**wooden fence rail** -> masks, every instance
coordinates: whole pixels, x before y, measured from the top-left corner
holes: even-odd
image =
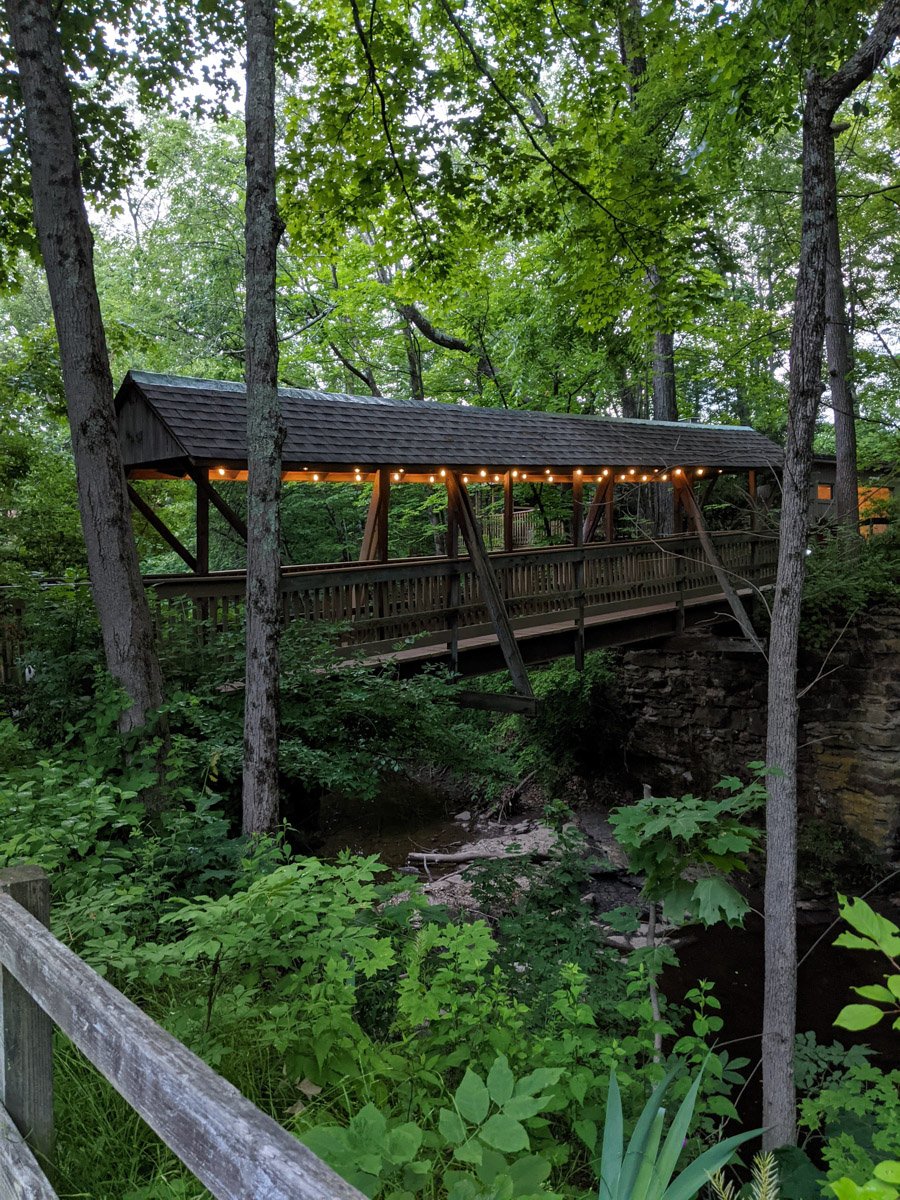
[[[53,1141],[52,1022],[74,1043],[215,1198],[222,1200],[362,1200],[361,1194],[94,971],[48,932],[49,882],[40,868],[21,867],[0,871],[0,990],[3,1004],[0,1047],[0,1200],[52,1200],[57,1196],[47,1176],[52,1175]]]
[[[340,643],[349,653],[386,654],[406,638],[423,647],[453,646],[459,639],[491,634],[493,626],[477,573],[468,555],[360,563],[283,567],[282,604],[285,622],[327,623],[341,627]],[[489,555],[514,632],[540,625],[570,622],[573,629],[596,615],[637,612],[660,605],[677,606],[721,591],[715,572],[695,534],[655,540],[537,548]],[[159,639],[237,631],[242,628],[245,594],[245,573],[238,570],[199,576],[187,574],[145,577],[145,583],[154,600],[154,615]],[[777,539],[749,531],[710,534],[716,553],[736,588],[772,583],[777,561]],[[7,605],[5,621],[0,613],[0,677],[14,678],[24,649],[14,607]]]
[[[362,652],[387,652],[398,642],[413,637],[420,646],[449,644],[454,637],[490,634],[492,626],[476,570],[467,556],[286,568],[281,582],[284,620],[342,625],[341,645]],[[489,555],[514,629],[521,630],[550,621],[573,622],[605,613],[628,612],[720,593],[716,575],[696,535],[688,535],[651,541],[540,548]],[[243,615],[244,577],[240,573],[199,577],[184,575],[146,580],[158,600],[161,635],[202,614],[210,631],[237,628]],[[774,579],[778,541],[758,534],[739,532],[711,535],[718,556],[736,588],[770,583]]]

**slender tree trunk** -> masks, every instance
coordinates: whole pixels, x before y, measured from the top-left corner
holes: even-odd
[[[7,0],[6,10],[24,104],[31,167],[34,215],[57,331],[76,470],[80,512],[93,595],[98,614],[108,669],[132,702],[120,721],[124,730],[145,725],[148,713],[162,702],[162,682],[132,528],[113,400],[113,385],[93,266],[93,242],[85,207],[71,97],[52,6],[48,0]]]
[[[275,186],[275,65],[274,58],[275,0],[245,0],[247,40],[246,151],[246,310],[245,314],[248,463],[248,521],[246,671],[243,787],[243,828],[248,834],[274,829],[279,817],[278,734],[280,599],[280,532],[281,452],[284,434],[277,389],[278,351],[276,316],[276,251],[282,228],[277,210]]]
[[[826,309],[825,341],[835,432],[836,463],[835,506],[837,521],[842,530],[856,538],[859,534],[859,515],[857,449],[854,396],[850,380],[852,368],[852,350],[850,328],[847,316],[840,245],[835,166],[834,139],[832,135],[826,167],[828,172],[827,184],[834,198],[829,208],[825,301]]]
[[[762,1050],[764,1149],[796,1143],[796,1111],[793,1063],[796,1009],[797,652],[805,565],[813,434],[822,388],[822,354],[825,329],[825,281],[827,265],[828,224],[836,197],[828,185],[828,160],[833,148],[830,124],[839,106],[879,65],[892,46],[900,26],[900,0],[886,0],[869,37],[836,73],[824,81],[809,75],[803,125],[802,235],[791,339],[788,426],[784,465],[780,541],[769,654],[767,766],[771,772],[767,810],[767,858],[765,888],[765,976]]]

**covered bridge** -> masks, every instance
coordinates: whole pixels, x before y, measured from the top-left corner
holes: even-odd
[[[343,643],[373,654],[391,651],[401,638],[417,639],[407,658],[445,658],[455,670],[480,639],[501,651],[520,695],[531,695],[523,657],[541,657],[540,639],[561,628],[580,658],[594,631],[617,622],[624,641],[628,622],[666,613],[680,628],[690,607],[726,600],[751,638],[739,594],[773,576],[775,543],[751,529],[713,535],[706,529],[696,491],[698,483],[726,474],[742,474],[752,504],[758,470],[780,467],[780,448],[750,428],[622,419],[410,401],[285,388],[280,391],[284,423],[283,472],[285,480],[316,484],[347,482],[372,485],[359,563],[284,568],[284,617],[326,620],[344,626]],[[243,598],[241,572],[209,572],[209,509],[212,504],[244,539],[247,528],[215,488],[216,482],[247,479],[245,390],[243,384],[129,372],[116,397],[122,452],[128,479],[191,479],[197,488],[196,544],[186,547],[132,487],[131,501],[195,574],[149,580],[162,597],[186,596],[201,601],[213,624],[224,624]],[[447,555],[387,562],[390,488],[410,482],[446,488],[448,506]],[[527,483],[566,487],[572,496],[569,545],[514,549],[515,490]],[[634,487],[652,489],[674,535],[624,543],[616,538],[616,495]],[[489,554],[471,500],[471,487],[483,483],[503,486],[503,552]]]

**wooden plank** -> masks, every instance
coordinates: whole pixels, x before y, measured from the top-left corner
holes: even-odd
[[[515,713],[530,716],[537,716],[537,699],[533,696],[514,695],[490,693],[469,690],[456,693],[453,700],[461,707],[503,713]]]
[[[127,491],[130,501],[140,514],[163,539],[185,562],[192,571],[197,572],[198,568],[198,561],[187,549],[144,499],[128,484]]]
[[[8,895],[0,895],[0,964],[15,977],[59,1027],[218,1200],[362,1200],[362,1196],[316,1156],[83,962]]]
[[[691,519],[705,555],[715,575],[720,588],[745,636],[756,648],[760,653],[764,653],[762,644],[753,627],[743,603],[732,585],[730,578],[718,555],[689,482],[685,479],[678,482],[676,489],[681,493],[681,502]]]
[[[518,647],[499,585],[488,555],[465,488],[457,474],[451,470],[446,477],[449,504],[453,510],[468,548],[470,557],[481,587],[482,595],[495,627],[499,643],[516,690],[520,695],[532,696],[533,692],[525,665]]]
[[[59,1200],[58,1194],[52,1187],[29,1147],[21,1135],[7,1112],[0,1105],[0,1200]]]
[[[0,1102],[35,1155],[48,1164],[52,1164],[54,1143],[53,1102],[52,1026],[50,1020],[21,985],[15,974],[3,969],[0,975]],[[9,899],[41,929],[49,925],[50,907],[49,881],[44,871],[39,867],[23,866],[0,870],[0,898]]]
[[[510,552],[514,549],[514,520],[513,497],[512,476],[511,471],[507,471],[503,477],[504,506],[503,513],[503,545],[505,551]]]

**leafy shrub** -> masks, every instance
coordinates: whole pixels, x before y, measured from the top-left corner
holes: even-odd
[[[705,799],[688,794],[679,798],[647,796],[629,806],[614,810],[610,818],[619,842],[628,855],[630,869],[645,876],[644,894],[651,900],[662,902],[665,917],[678,924],[687,918],[709,924],[722,920],[732,925],[741,922],[749,906],[727,877],[731,872],[746,870],[746,856],[761,844],[761,831],[746,823],[746,818],[765,803],[766,793],[762,781],[763,763],[750,763],[757,776],[747,785],[736,777],[726,777],[715,786],[727,794],[720,800]],[[689,868],[693,877],[685,878]]]
[[[612,658],[605,651],[586,654],[584,668],[580,672],[570,659],[561,659],[532,674],[532,685],[538,701],[538,712],[535,718],[513,717],[499,723],[497,737],[502,742],[512,741],[516,749],[521,775],[537,769],[548,783],[600,767],[606,769],[621,764],[624,731],[614,693],[616,678]]]
[[[485,722],[476,714],[461,711],[454,702],[458,686],[442,673],[426,673],[404,680],[390,664],[376,670],[359,661],[340,658],[323,630],[310,630],[297,621],[284,632],[282,647],[280,772],[295,813],[324,792],[335,791],[363,803],[373,803],[386,781],[405,773],[413,765],[437,766],[467,779],[474,790],[492,794],[513,775],[510,758],[492,747]],[[243,691],[233,685],[242,675],[225,655],[196,690],[202,702],[186,714],[186,731],[200,738],[225,781],[240,779],[243,750]]]
[[[855,545],[853,554],[848,554],[846,540],[840,537],[832,538],[814,545],[808,560],[802,613],[801,642],[805,649],[821,652],[828,648],[850,618],[873,603],[896,598],[900,592],[900,534],[891,532],[870,538]]]

